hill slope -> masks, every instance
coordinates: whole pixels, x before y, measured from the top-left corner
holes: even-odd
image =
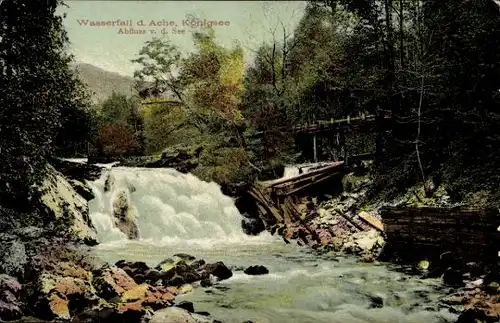
[[[102,101],[108,97],[114,91],[118,93],[122,93],[130,96],[134,83],[134,81],[132,77],[125,76],[105,70],[90,64],[84,63],[76,63],[72,65],[79,73],[81,80],[86,83],[90,90],[94,93],[93,97],[93,101],[97,103]]]

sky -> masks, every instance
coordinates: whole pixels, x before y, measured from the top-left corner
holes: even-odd
[[[68,0],[65,7],[59,8],[59,13],[66,13],[64,22],[70,41],[70,51],[74,54],[77,61],[91,64],[104,69],[124,75],[132,76],[135,66],[130,62],[137,54],[146,41],[156,37],[169,39],[186,54],[193,49],[191,33],[199,27],[190,27],[185,24],[188,15],[193,15],[203,20],[221,22],[222,26],[214,27],[218,43],[225,46],[233,46],[236,42],[242,45],[245,50],[245,59],[247,63],[252,59],[253,51],[263,42],[272,42],[272,31],[281,20],[288,30],[293,30],[300,20],[306,5],[305,1],[104,1]],[[132,26],[113,26],[113,21],[132,21]],[[89,26],[94,21],[110,21],[108,26]],[[143,30],[144,34],[126,34],[124,29],[130,30],[132,27],[135,31]],[[139,26],[141,20],[145,26]],[[154,26],[149,24],[154,20]]]

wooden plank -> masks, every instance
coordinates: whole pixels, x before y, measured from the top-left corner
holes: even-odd
[[[270,188],[285,183],[297,181],[297,180],[310,177],[318,174],[339,168],[340,168],[345,164],[342,162],[335,162],[334,164],[306,173],[296,176],[291,178],[279,180],[275,181],[270,184],[264,184],[264,188]]]
[[[310,183],[297,188],[290,191],[288,191],[283,195],[289,195],[294,194],[304,189],[312,186],[325,181],[334,177],[340,174],[341,173],[334,173],[321,178]]]
[[[480,258],[488,257],[498,253],[498,246],[500,242],[500,233],[497,229],[500,222],[500,215],[497,209],[477,209],[456,207],[452,208],[426,207],[385,207],[380,210],[388,242],[400,257],[411,256],[413,250],[417,252],[422,251],[426,253],[435,253],[450,251],[459,253],[472,262]],[[497,255],[491,259],[499,258]]]
[[[376,229],[380,231],[384,231],[384,226],[382,222],[378,219],[370,215],[369,213],[363,211],[361,212],[360,212],[358,216],[364,221]]]
[[[267,199],[263,196],[255,189],[251,189],[250,191],[249,189],[249,194],[256,199],[256,201],[260,203],[266,210],[266,212],[270,213],[278,222],[282,222],[283,218],[280,213],[279,210],[274,207],[272,202]]]

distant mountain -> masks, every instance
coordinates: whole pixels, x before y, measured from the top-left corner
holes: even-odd
[[[81,79],[93,93],[93,101],[97,103],[102,101],[112,94],[113,91],[127,95],[130,95],[134,85],[134,81],[132,77],[121,75],[117,73],[108,71],[87,63],[74,63],[73,66],[79,73]]]

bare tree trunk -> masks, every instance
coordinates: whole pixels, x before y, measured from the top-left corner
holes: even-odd
[[[424,171],[420,156],[419,145],[419,141],[421,129],[421,110],[423,101],[424,89],[424,75],[422,75],[421,82],[420,96],[418,108],[417,113],[418,120],[417,133],[415,141],[415,146],[417,157],[418,162],[422,177],[425,195],[428,195],[428,191],[426,185],[426,180]]]

